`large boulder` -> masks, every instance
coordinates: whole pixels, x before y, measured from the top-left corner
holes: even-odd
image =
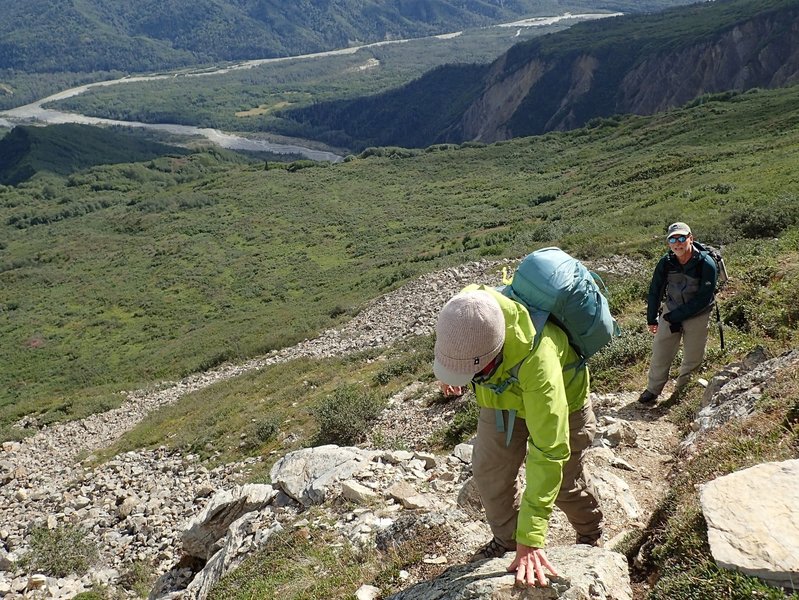
[[[290,453],[278,460],[273,466],[270,473],[272,483],[280,488],[289,496],[306,507],[324,502],[332,486],[349,479],[368,465],[379,453],[362,450],[352,447],[340,447],[333,444],[311,448],[307,448]]]
[[[230,525],[248,513],[259,510],[270,503],[277,493],[271,485],[259,484],[249,484],[242,486],[238,486],[231,491],[223,490],[217,493],[201,513],[191,521],[182,535],[182,543],[184,551],[189,555],[206,560],[219,550],[217,542],[227,534]]]
[[[796,514],[799,503],[799,460],[765,463],[721,477],[702,486],[699,499],[708,527],[708,538],[713,556],[718,566],[758,577],[773,586],[795,588],[799,578],[799,519]]]

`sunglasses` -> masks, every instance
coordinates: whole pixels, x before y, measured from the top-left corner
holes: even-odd
[[[668,242],[669,244],[673,244],[677,242],[684,243],[688,238],[689,237],[685,235],[682,235],[678,236],[669,237]]]

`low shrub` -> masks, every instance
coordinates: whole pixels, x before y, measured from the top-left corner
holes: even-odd
[[[368,430],[385,405],[385,401],[374,394],[357,385],[345,385],[336,389],[332,395],[325,398],[317,404],[312,411],[320,429],[317,438],[318,445],[331,443],[342,445],[350,445],[365,440],[365,435]]]
[[[799,209],[795,198],[784,198],[780,205],[772,205],[743,208],[731,214],[728,220],[728,227],[741,233],[744,237],[753,239],[778,237],[784,230],[799,223]]]
[[[150,563],[141,560],[137,560],[132,562],[126,570],[121,573],[118,583],[125,589],[136,593],[139,598],[146,598],[149,594],[156,577],[153,567]]]
[[[69,525],[52,529],[44,527],[36,527],[31,531],[30,540],[30,551],[25,555],[23,563],[27,570],[31,572],[38,572],[55,577],[65,577],[70,574],[85,575],[97,561],[99,557],[97,549],[90,541],[86,539],[87,532],[81,528]]]
[[[648,360],[652,346],[652,336],[647,332],[623,330],[621,337],[615,339],[598,353],[590,358],[588,363],[592,377],[592,387],[601,389],[615,387],[630,374],[625,368]]]
[[[464,442],[469,439],[476,433],[480,410],[479,405],[473,401],[468,401],[463,404],[453,417],[452,421],[449,426],[445,428],[441,434],[441,444],[447,448],[452,448],[458,444]]]

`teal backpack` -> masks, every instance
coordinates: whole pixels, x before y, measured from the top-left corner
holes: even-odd
[[[534,251],[523,259],[509,281],[506,274],[503,278],[504,286],[498,289],[503,295],[525,306],[533,322],[536,332],[531,349],[537,345],[544,326],[549,318],[565,331],[572,346],[581,359],[566,368],[579,368],[585,365],[586,360],[620,334],[619,326],[611,315],[608,302],[596,282],[604,283],[599,276],[588,270],[582,263],[559,248],[551,247]],[[509,378],[498,384],[482,384],[498,394],[502,393],[513,383],[518,381],[519,363],[509,369]],[[506,438],[506,445],[510,443],[516,411],[510,410]],[[501,410],[496,410],[496,431],[505,432],[505,425]]]
[[[591,272],[578,260],[556,247],[539,249],[526,256],[518,266],[509,284],[500,289],[503,294],[526,307],[536,328],[538,338],[546,320],[551,319],[567,333],[571,344],[584,362],[621,333],[619,327],[611,315],[608,302],[596,282],[604,284],[599,276]]]

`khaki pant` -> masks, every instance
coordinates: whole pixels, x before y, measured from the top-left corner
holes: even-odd
[[[652,357],[649,370],[647,390],[656,395],[661,393],[669,377],[669,371],[682,341],[683,345],[683,357],[676,383],[677,390],[689,383],[692,372],[700,367],[703,360],[708,336],[708,325],[712,310],[707,311],[682,322],[682,331],[674,333],[670,331],[670,323],[664,320],[662,315],[658,320],[658,330],[654,337]]]
[[[506,434],[496,430],[495,409],[481,408],[472,460],[473,472],[488,522],[495,537],[506,547],[514,549],[519,505],[515,505],[517,475],[526,455],[528,433],[524,419],[516,417],[510,445],[506,446]],[[592,486],[583,473],[583,453],[592,444],[596,429],[596,419],[589,399],[583,408],[569,415],[571,457],[564,466],[562,484],[555,503],[565,514],[579,535],[599,537],[602,530],[602,513]],[[507,424],[507,411],[502,412]]]

